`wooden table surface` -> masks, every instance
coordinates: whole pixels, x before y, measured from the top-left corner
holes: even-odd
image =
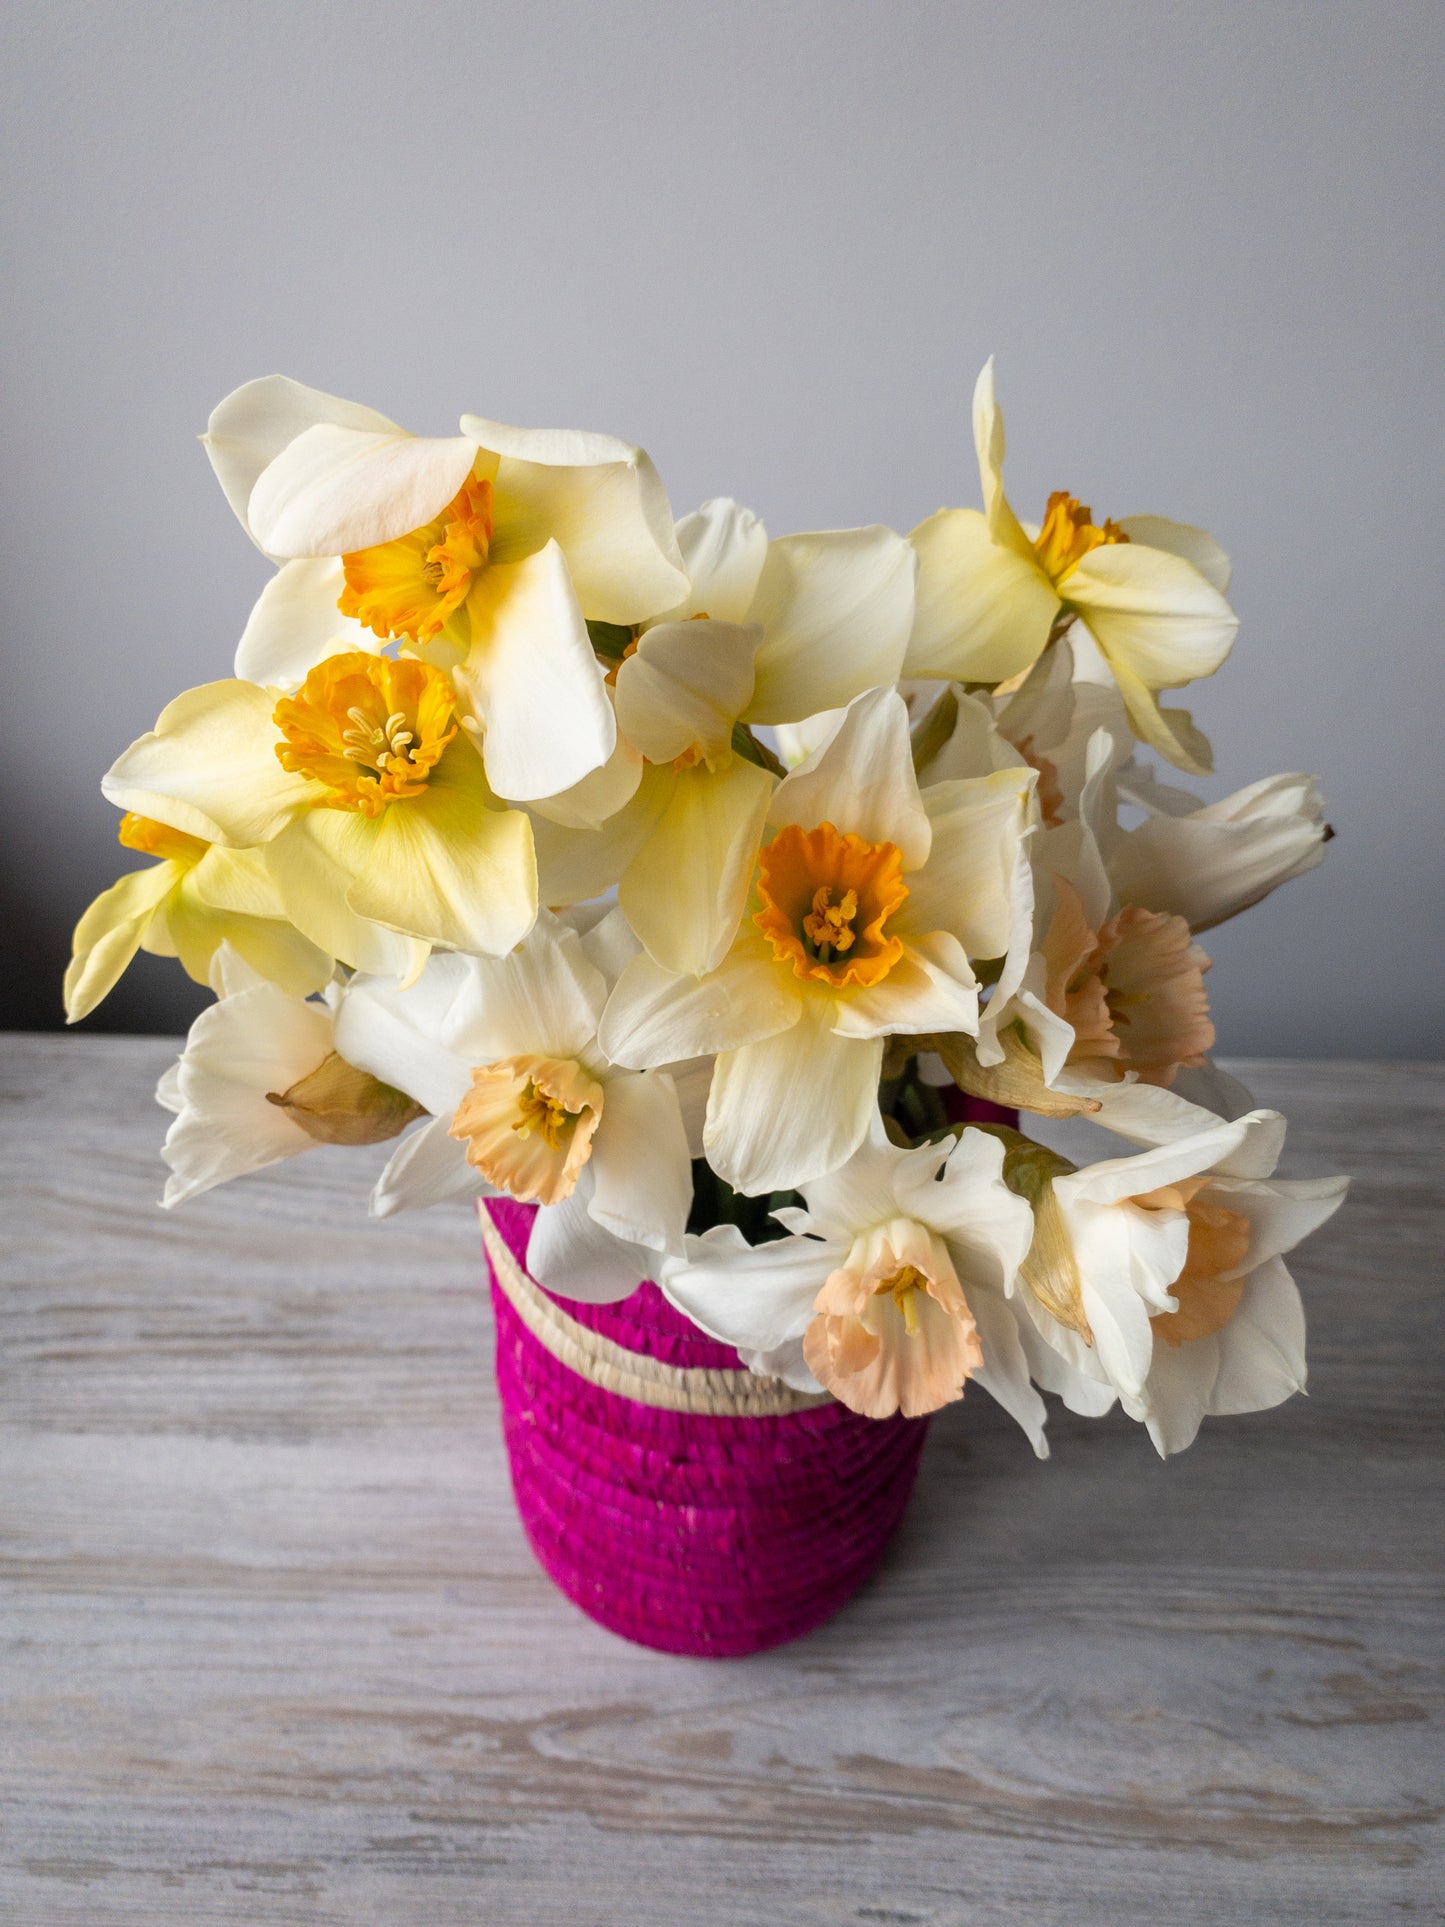
[[[1312,1320],[1312,1396],[1269,1414],[1217,1422],[1167,1467],[1127,1422],[1052,1416],[1049,1464],[979,1392],[935,1422],[914,1503],[882,1571],[832,1625],[789,1649],[737,1663],[673,1659],[630,1647],[582,1618],[536,1570],[512,1510],[491,1378],[491,1327],[474,1222],[457,1206],[373,1226],[361,1204],[381,1151],[324,1151],[165,1215],[156,1208],[164,1118],[149,1096],[173,1043],[74,1036],[3,1039],[4,1288],[0,1300],[0,1915],[7,1927],[320,1923],[482,1927],[1030,1923],[1413,1923],[1444,1920],[1442,1658],[1441,1070],[1431,1066],[1259,1063],[1232,1067],[1293,1118],[1290,1173],[1356,1172],[1351,1201],[1296,1265]]]

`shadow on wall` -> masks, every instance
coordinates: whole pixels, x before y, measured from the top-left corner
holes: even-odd
[[[13,851],[0,869],[0,924],[7,936],[6,964],[0,976],[0,1030],[49,1031],[66,1029],[60,988],[69,958],[71,933],[70,907],[45,900],[36,882],[24,881],[15,873]],[[109,997],[76,1030],[99,1033],[177,1035],[185,1032],[197,1013],[212,1000],[206,988],[192,983],[175,959],[139,954]]]

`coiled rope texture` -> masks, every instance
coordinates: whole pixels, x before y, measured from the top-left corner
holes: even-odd
[[[496,1198],[480,1207],[497,1327],[497,1379],[518,1514],[538,1560],[563,1592],[599,1623],[636,1642],[670,1652],[719,1657],[749,1654],[797,1637],[832,1615],[868,1576],[901,1518],[912,1487],[927,1420],[866,1420],[834,1401],[747,1373],[734,1351],[702,1335],[649,1283],[618,1305],[563,1304],[535,1285],[523,1268],[535,1207]]]

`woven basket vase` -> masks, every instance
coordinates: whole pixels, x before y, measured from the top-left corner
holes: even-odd
[[[740,1656],[780,1644],[816,1627],[849,1599],[876,1564],[907,1505],[927,1427],[925,1419],[868,1420],[828,1397],[808,1396],[747,1372],[733,1350],[704,1336],[648,1282],[620,1304],[592,1305],[554,1299],[525,1274],[525,1256],[535,1207],[497,1198],[480,1207],[498,1332],[496,1366],[504,1431],[518,1511],[538,1561],[565,1594],[604,1627],[651,1648],[696,1656]]]

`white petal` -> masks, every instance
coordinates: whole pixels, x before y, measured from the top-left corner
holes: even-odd
[[[797,722],[823,709],[843,706],[864,690],[897,681],[914,615],[915,556],[906,542],[891,529],[877,527],[790,536],[771,541],[747,620],[763,624],[765,638],[756,658],[756,687],[745,720],[765,724]]]
[[[527,1268],[533,1278],[547,1289],[580,1302],[603,1303],[625,1299],[658,1268],[658,1252],[617,1239],[589,1214],[594,1179],[588,1162],[572,1195],[558,1204],[538,1209],[529,1241]]]
[[[516,456],[503,448],[495,479],[493,557],[499,564],[517,562],[554,539],[564,553],[580,603],[589,618],[622,625],[639,622],[675,606],[687,592],[687,580],[675,540],[671,508],[655,468],[644,453],[615,444],[624,454],[573,464]],[[481,436],[496,428],[467,416],[463,422]]]
[[[462,433],[482,450],[528,464],[567,469],[632,463],[643,451],[614,436],[591,431],[560,429],[527,429],[467,413],[459,421]]]
[[[1055,1180],[1054,1191],[1066,1209],[1075,1201],[1111,1206],[1209,1170],[1242,1146],[1248,1133],[1245,1121],[1234,1123],[1221,1122],[1159,1144],[1154,1148],[1136,1156],[1101,1161]],[[1118,1115],[1107,1108],[1103,1115]],[[1147,1087],[1129,1086],[1136,1092]]]
[[[232,680],[212,683],[185,692],[164,708],[155,728],[125,750],[102,780],[102,791],[110,802],[214,842],[250,846],[270,840],[312,799],[316,786],[283,770],[274,752],[280,734],[272,721],[277,695],[248,682]]]
[[[498,796],[517,801],[554,796],[606,764],[617,740],[614,715],[561,548],[552,542],[513,565],[489,565],[478,577],[467,602],[473,635],[469,655],[451,678],[484,727],[483,751],[489,783]]]
[[[637,935],[660,965],[681,975],[715,970],[733,941],[746,905],[774,780],[767,771],[738,757],[717,774],[700,765],[679,773],[669,804],[622,878],[618,898]]]
[[[358,974],[344,991],[335,1021],[335,1048],[345,1060],[405,1093],[438,1118],[449,1120],[469,1087],[471,1063],[445,1041],[445,1019],[466,978],[479,968],[475,960],[444,954],[432,956],[415,985],[402,991],[392,978]]]
[[[700,612],[721,621],[744,622],[766,559],[768,540],[765,527],[752,512],[726,497],[705,502],[700,509],[682,518],[676,525],[677,542],[691,585],[686,601],[667,614],[670,620],[685,620]]]
[[[640,753],[619,734],[607,762],[564,790],[548,797],[529,800],[528,813],[565,829],[594,831],[602,828],[632,801],[642,780],[646,765]]]
[[[1032,770],[1013,768],[991,775],[930,786],[921,796],[932,830],[927,862],[907,878],[910,895],[898,915],[898,928],[916,939],[929,931],[947,931],[956,937],[970,957],[1004,957],[1014,934],[1018,896],[1016,870],[1035,780]]]
[[[1288,1252],[1332,1217],[1344,1200],[1350,1180],[1341,1176],[1314,1180],[1256,1180],[1218,1179],[1208,1187],[1208,1200],[1247,1217],[1250,1229],[1249,1250],[1239,1270],[1252,1270],[1271,1259]]]
[[[608,989],[603,975],[588,958],[578,934],[543,913],[528,940],[500,958],[470,960],[440,1023],[438,1035],[473,1067],[520,1053],[576,1058],[592,1046]]]
[[[975,1380],[1022,1427],[1039,1459],[1049,1456],[1044,1430],[1048,1413],[1042,1399],[1030,1381],[1028,1365],[1015,1313],[1009,1305],[984,1289],[967,1294],[983,1353],[983,1367],[973,1374]]]
[[[230,393],[212,412],[203,444],[230,506],[250,534],[246,508],[258,477],[291,441],[320,422],[362,431],[402,435],[404,431],[375,411],[278,375],[250,381]]]
[[[252,491],[247,512],[252,535],[269,554],[288,557],[332,557],[386,543],[425,526],[448,506],[472,471],[478,451],[466,437],[430,438],[321,424],[300,434],[263,472]]]
[[[687,1241],[687,1263],[668,1263],[661,1284],[668,1298],[707,1334],[742,1351],[777,1352],[800,1338],[812,1319],[814,1300],[830,1272],[844,1262],[849,1244],[799,1237],[776,1239],[755,1247],[748,1246],[734,1227],[726,1226]]]
[[[728,751],[734,725],[754,691],[754,657],[764,633],[758,625],[696,619],[656,624],[641,637],[635,654],[621,663],[616,680],[616,711],[621,732],[652,762],[671,761],[697,745],[712,753]]]
[[[268,1103],[268,1092],[282,1092],[317,1067],[332,1047],[330,1013],[320,1006],[287,996],[268,984],[223,1000],[203,1011],[192,1026],[171,1087],[181,1106],[161,1154],[172,1171],[161,1202],[170,1208],[216,1185],[314,1147],[316,1141],[289,1119],[282,1107]]]
[[[1207,532],[1196,527],[1149,515],[1121,517],[1119,526],[1132,544],[1140,544],[1179,556],[1192,564],[1222,596],[1228,592],[1231,574],[1229,558],[1217,541]]]
[[[1222,1416],[1271,1408],[1305,1387],[1305,1319],[1300,1297],[1290,1273],[1279,1258],[1273,1258],[1248,1278],[1239,1309],[1220,1335],[1220,1369],[1209,1394],[1209,1412]]]
[[[971,1129],[963,1131],[942,1168],[942,1179],[928,1183],[917,1166],[902,1172],[898,1185],[899,1204],[909,1214],[943,1234],[949,1244],[967,1295],[971,1279],[1007,1293],[1033,1239],[1033,1214],[1028,1202],[1010,1192],[1003,1179],[1004,1144],[989,1134]]]
[[[615,1074],[606,1081],[602,1116],[593,1141],[590,1163],[595,1184],[589,1210],[595,1220],[624,1241],[680,1255],[694,1190],[686,1134],[675,1085],[664,1071]]]
[[[851,988],[840,995],[835,1029],[839,1035],[859,1038],[930,1032],[976,1032],[979,1020],[978,982],[957,939],[944,930],[906,942],[904,954],[879,984],[865,988]]]
[[[1120,838],[1110,855],[1109,868],[1121,901],[1184,916],[1194,931],[1207,929],[1253,905],[1283,883],[1316,867],[1324,858],[1323,800],[1312,777],[1283,776],[1269,779],[1215,805],[1186,814],[1158,814]]]
[[[612,890],[647,839],[670,800],[676,780],[672,768],[640,765],[637,785],[630,799],[595,828],[565,825],[548,819],[548,814],[534,813],[532,819],[541,900],[553,906],[572,905]],[[528,806],[532,812],[549,811],[554,798]]]
[[[1059,595],[1038,562],[994,541],[986,516],[969,509],[943,509],[913,530],[909,539],[919,557],[916,614],[905,660],[905,674],[920,677],[946,677],[968,682],[998,683],[1016,677],[1040,656],[1060,607]]]
[[[290,691],[303,682],[312,667],[333,655],[350,652],[380,653],[379,641],[355,619],[341,615],[337,605],[345,583],[340,556],[319,559],[302,558],[286,562],[261,593],[246,624],[235,657],[235,676],[257,684]]]
[[[836,1169],[808,1182],[804,1190],[811,1221],[819,1229],[846,1242],[875,1225],[901,1215],[920,1215],[901,1202],[903,1191],[911,1198],[917,1190],[932,1196],[932,1181],[946,1160],[952,1146],[945,1144],[903,1149],[890,1140],[875,1104],[867,1134],[853,1155]]]
[[[468,1163],[464,1145],[449,1135],[450,1115],[435,1117],[404,1137],[378,1179],[371,1195],[371,1215],[386,1218],[404,1211],[495,1194],[477,1170]]]
[[[574,918],[580,919],[572,926],[578,929],[583,954],[604,980],[604,1000],[626,967],[639,954],[641,946],[620,908],[603,903],[561,914],[558,921],[565,923]]]
[[[832,999],[808,997],[799,1020],[788,1029],[720,1056],[715,1070],[705,1135],[706,1154],[715,1171],[736,1189],[751,1195],[792,1188],[824,1175],[851,1156],[866,1135],[876,1104],[883,1040],[856,1041],[832,1034]]]
[[[803,1002],[790,972],[773,961],[739,949],[729,953],[717,970],[701,978],[673,975],[645,955],[637,957],[623,972],[607,1004],[599,1030],[600,1047],[614,1063],[644,1070],[747,1045],[797,1024]]]
[[[913,771],[907,709],[893,689],[874,689],[856,699],[832,739],[778,785],[769,808],[769,821],[778,826],[796,824],[807,831],[829,821],[839,830],[874,843],[893,842],[901,851],[904,871],[918,871],[928,858],[933,833]]]

